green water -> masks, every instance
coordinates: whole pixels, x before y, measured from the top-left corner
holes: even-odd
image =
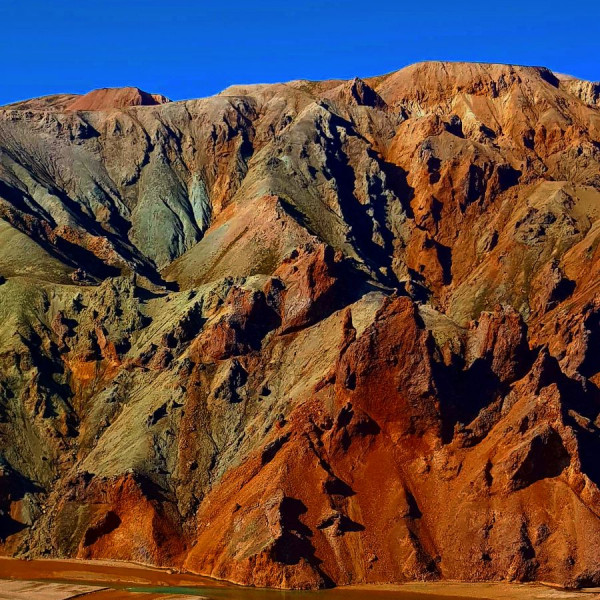
[[[367,600],[373,598],[377,600],[460,600],[459,596],[442,596],[430,594],[395,591],[386,591],[374,589],[364,590],[347,590],[338,588],[329,590],[307,591],[272,590],[240,587],[222,587],[216,588],[204,587],[200,588],[194,587],[128,587],[123,588],[131,592],[137,592],[175,594],[204,597],[213,600]],[[472,597],[468,600],[477,600]]]

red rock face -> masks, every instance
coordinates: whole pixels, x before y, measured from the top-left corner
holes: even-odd
[[[543,581],[574,587],[600,585],[600,474],[596,458],[600,449],[598,238],[600,211],[600,116],[593,83],[561,78],[542,68],[431,62],[372,79],[234,87],[213,98],[170,104],[135,89],[99,90],[78,98],[61,95],[0,108],[0,549],[4,555],[121,559],[174,567],[250,585],[309,589],[342,584],[423,579]]]

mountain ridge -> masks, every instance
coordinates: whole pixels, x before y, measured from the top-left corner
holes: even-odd
[[[206,99],[70,111],[68,96],[40,102],[51,110],[0,108],[0,533],[0,551],[5,555],[120,559],[175,567],[248,585],[293,588],[429,579],[548,581],[573,588],[600,585],[600,475],[594,459],[600,446],[600,365],[595,356],[600,333],[600,300],[597,279],[600,254],[600,114],[593,84],[559,78],[544,68],[426,61],[377,78],[234,86]]]
[[[545,66],[521,65],[505,63],[495,63],[460,61],[439,61],[427,60],[408,65],[398,70],[379,75],[364,77],[357,76],[353,79],[360,79],[368,83],[375,84],[390,76],[408,69],[416,68],[420,65],[454,65],[458,66],[505,67],[509,68],[530,70],[553,75],[560,81],[577,81],[585,85],[590,84],[594,86],[600,85],[600,81],[587,80],[573,75],[555,72]],[[215,95],[227,95],[231,89],[242,88],[287,85],[293,86],[297,85],[332,84],[341,84],[350,80],[343,79],[315,80],[300,79],[286,82],[262,83],[233,84]],[[13,108],[24,109],[28,108],[28,103],[45,100],[59,99],[63,97],[69,98],[81,97],[87,94],[72,94],[63,92],[12,102],[0,107],[6,109]],[[88,94],[106,90],[134,90],[158,99],[158,104],[169,102],[184,102],[211,97],[211,96],[187,99],[171,100],[161,94],[150,94],[135,86],[123,86],[121,87],[105,87],[92,89]],[[118,106],[112,106],[109,108],[123,108]]]

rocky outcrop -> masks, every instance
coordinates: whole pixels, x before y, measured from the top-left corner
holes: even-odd
[[[581,99],[582,101],[591,106],[597,106],[600,102],[600,83],[584,81],[572,77],[564,76],[560,76],[560,85],[570,93]]]
[[[542,581],[573,587],[599,585],[600,519],[600,365],[596,351],[600,336],[599,264],[600,120],[592,83],[558,77],[545,68],[430,62],[369,79],[233,87],[212,98],[173,103],[132,88],[41,98],[0,108],[0,551],[7,555],[129,560],[179,568],[248,585],[309,589],[334,585],[430,579]]]

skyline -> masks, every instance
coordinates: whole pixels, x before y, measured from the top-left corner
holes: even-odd
[[[447,3],[436,1],[424,6],[401,7],[390,1],[377,2],[366,11],[357,0],[321,2],[306,0],[287,6],[269,0],[253,8],[238,0],[218,6],[174,0],[166,10],[158,0],[131,0],[125,7],[115,0],[94,0],[80,4],[65,0],[49,3],[39,0],[31,1],[26,18],[17,2],[10,0],[0,6],[0,18],[5,26],[0,47],[4,60],[0,105],[54,93],[83,93],[102,87],[133,86],[177,100],[213,95],[234,84],[271,83],[302,79],[343,79],[380,75],[425,60],[505,63],[547,67],[554,71],[593,81],[600,80],[600,7],[584,0],[564,14],[539,1],[524,3],[509,1],[499,7],[481,6],[474,2],[464,2],[460,8],[449,12]]]

